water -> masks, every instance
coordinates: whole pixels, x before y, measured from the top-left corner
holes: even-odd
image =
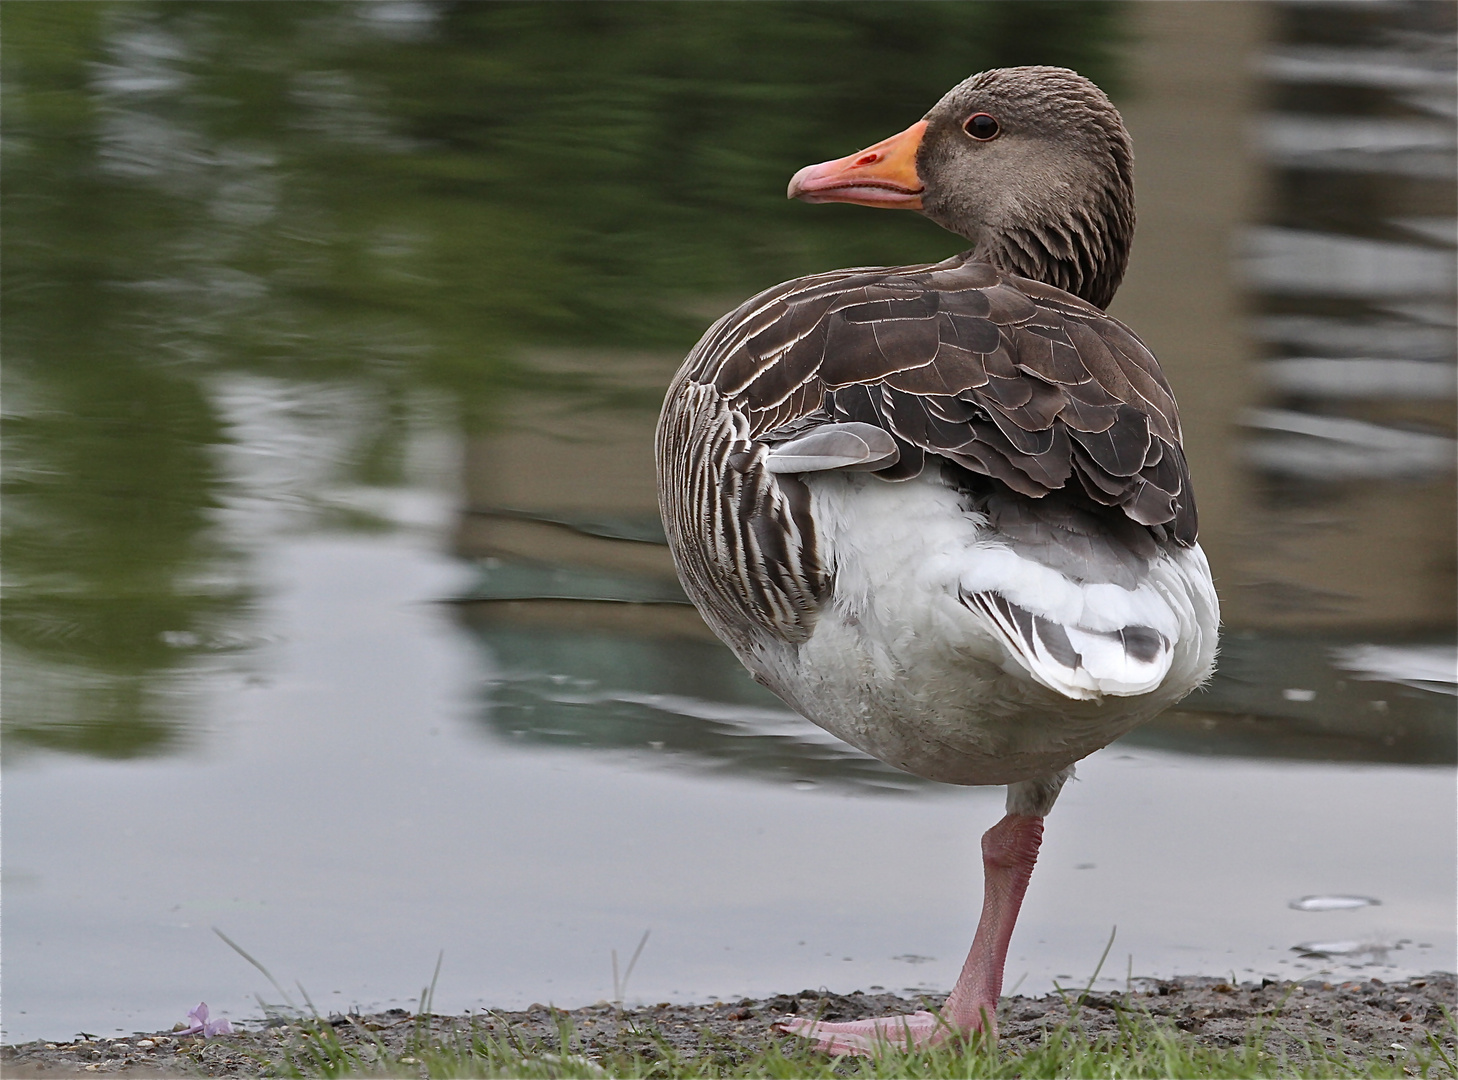
[[[272,544],[259,621],[274,636],[256,670],[213,675],[199,705],[209,722],[185,752],[124,761],[46,753],[12,766],[6,778],[7,1030],[12,1038],[169,1026],[200,999],[233,1018],[258,1014],[254,993],[278,1002],[278,992],[211,932],[215,925],[268,967],[297,1002],[301,983],[320,1008],[410,1004],[444,950],[437,1002],[444,1009],[583,1003],[612,997],[611,950],[626,958],[645,930],[652,931],[628,990],[636,1000],[724,999],[806,986],[932,988],[951,984],[970,939],[980,896],[977,836],[1001,814],[1002,791],[911,784],[762,709],[698,728],[663,706],[548,704],[579,699],[548,654],[535,662],[537,693],[521,688],[520,656],[482,648],[435,599],[461,588],[462,567],[434,551],[430,535],[407,531],[384,536],[304,536]],[[1117,925],[1106,986],[1139,974],[1346,975],[1354,962],[1381,976],[1447,966],[1452,950],[1452,774],[1446,767],[1221,758],[1119,745],[1090,758],[1060,800],[1008,966],[1027,991],[1087,980]],[[1323,886],[1374,894],[1383,905],[1357,911],[1293,912],[1288,902]],[[1393,944],[1386,955],[1305,959],[1293,945],[1353,938]]]
[[[1058,803],[1008,966],[1023,991],[1088,980],[1117,924],[1104,975],[1402,973],[1454,966],[1452,495],[1452,313],[1425,262],[1452,247],[1430,158],[1453,150],[1433,135],[1432,29],[1402,5],[1381,10],[1406,51],[1356,59],[1283,8],[1257,25],[1247,5],[1158,5],[1136,16],[1089,3],[1028,23],[1019,6],[718,9],[645,23],[635,8],[405,5],[24,6],[4,8],[5,150],[4,1034],[7,1040],[171,1026],[200,1000],[237,1019],[280,994],[212,932],[215,926],[323,1009],[410,1003],[444,952],[436,1005],[449,1010],[610,998],[613,964],[650,932],[627,995],[648,1002],[827,987],[946,988],[960,966],[981,897],[976,838],[1001,812],[1001,789],[948,789],[897,773],[806,725],[744,674],[681,599],[655,521],[648,433],[667,377],[707,321],[757,287],[826,266],[939,258],[957,245],[914,216],[781,204],[785,175],[891,132],[971,69],[1002,62],[1065,61],[1122,90],[1140,154],[1141,232],[1119,312],[1155,344],[1179,393],[1228,624],[1219,679],[1180,710],[1089,759]],[[1281,199],[1214,223],[1252,263],[1223,264],[1216,292],[1177,271],[1194,220],[1180,175],[1179,50],[1190,40],[1231,58],[1223,78],[1276,80],[1269,114],[1238,93],[1208,95],[1206,125],[1252,124],[1251,159],[1279,194],[1327,188],[1343,198]],[[1325,246],[1319,287],[1304,276],[1309,236],[1386,243],[1360,256],[1414,286],[1381,296]],[[1385,116],[1358,146],[1331,133],[1344,108]],[[1340,216],[1353,173],[1391,214]],[[1234,323],[1201,320],[1247,288],[1257,299]]]
[[[1335,895],[1326,896],[1309,896],[1294,900],[1288,906],[1294,910],[1309,911],[1321,911],[1350,910],[1380,904],[1380,900],[1370,897]]]

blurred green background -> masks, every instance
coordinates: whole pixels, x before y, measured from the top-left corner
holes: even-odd
[[[529,378],[592,406],[656,409],[658,393],[612,391],[585,375],[527,374],[518,359],[533,344],[687,350],[719,307],[782,279],[832,266],[926,260],[955,252],[960,243],[916,215],[870,215],[838,205],[808,213],[782,198],[788,176],[801,165],[850,152],[912,122],[950,86],[983,67],[1030,62],[1073,65],[1118,95],[1122,13],[1113,3],[561,3],[290,3],[25,3],[0,7],[4,163],[0,178],[3,283],[5,737],[113,758],[166,751],[180,736],[200,658],[246,655],[256,585],[222,460],[236,433],[218,406],[221,382],[244,374],[337,389],[356,418],[329,467],[345,482],[386,485],[399,480],[403,441],[422,393],[434,403],[435,421],[467,433],[489,429],[507,391]]]

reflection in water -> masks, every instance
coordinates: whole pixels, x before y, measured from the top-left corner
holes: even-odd
[[[1458,678],[1458,656],[1451,646],[1420,646],[1421,655],[1448,657],[1447,680],[1416,688],[1392,670],[1370,677],[1354,677],[1342,661],[1354,651],[1406,655],[1420,650],[1393,646],[1351,645],[1319,635],[1296,637],[1237,631],[1222,635],[1219,671],[1210,685],[1187,699],[1167,722],[1134,737],[1138,740],[1175,749],[1174,731],[1193,737],[1191,750],[1321,759],[1450,763],[1458,760],[1458,733],[1455,729],[1451,693]],[[1188,723],[1180,713],[1202,713],[1199,726]]]
[[[1332,657],[1336,666],[1360,680],[1387,681],[1417,689],[1452,696],[1458,695],[1458,651],[1445,645],[1392,646],[1372,645],[1358,645],[1333,650]]]
[[[165,751],[193,716],[188,690],[221,642],[249,643],[256,542],[271,528],[377,528],[379,518],[339,497],[351,489],[368,504],[408,481],[404,438],[425,399],[445,431],[485,432],[515,409],[506,389],[528,383],[588,409],[651,408],[656,386],[615,395],[593,371],[552,374],[522,364],[523,347],[566,344],[683,350],[703,331],[702,296],[741,294],[819,266],[952,253],[934,228],[908,215],[870,227],[851,215],[797,215],[782,200],[783,178],[804,156],[856,144],[973,67],[1037,59],[1077,65],[1113,84],[1114,4],[716,6],[708,8],[440,3],[206,5],[7,5],[3,12],[6,476],[5,731],[12,740],[111,756]],[[257,437],[284,415],[318,438],[290,443]]]
[[[5,323],[5,473],[4,712],[7,737],[65,750],[119,757],[166,750],[187,717],[189,672],[197,658],[246,642],[246,611],[252,590],[239,566],[236,542],[215,528],[212,516],[222,475],[209,446],[224,440],[219,419],[195,378],[149,359],[147,336],[129,325],[123,301],[105,283],[44,278],[65,273],[65,266],[36,267],[38,279],[28,283],[51,302],[9,303]],[[34,222],[7,223],[7,282],[17,286],[16,251],[38,241]],[[13,216],[16,194],[6,201]]]
[[[1242,230],[1242,271],[1255,309],[1252,330],[1265,355],[1254,367],[1261,394],[1238,419],[1248,431],[1243,456],[1250,471],[1242,553],[1232,568],[1238,585],[1226,616],[1243,629],[1273,626],[1341,632],[1373,628],[1399,635],[1420,629],[1452,635],[1458,564],[1454,501],[1455,437],[1455,217],[1455,10],[1450,4],[1398,3],[1383,5],[1280,5],[1273,8],[1275,38],[1261,57],[1267,111],[1258,118],[1256,146],[1265,167],[1268,192],[1263,220]]]
[[[1299,953],[1304,957],[1321,959],[1340,958],[1351,960],[1367,957],[1375,961],[1384,960],[1389,952],[1401,946],[1401,942],[1371,941],[1344,939],[1333,941],[1317,941],[1302,943],[1292,947],[1292,951]]]
[[[867,756],[803,720],[768,691],[754,683],[731,653],[716,641],[643,636],[605,627],[595,632],[580,628],[579,618],[567,613],[557,626],[540,626],[492,613],[470,615],[467,622],[500,675],[489,685],[478,715],[494,735],[509,742],[600,751],[628,751],[643,764],[705,772],[726,772],[787,783],[815,782],[862,792],[906,792],[931,785]]]
[[[1326,896],[1308,896],[1290,902],[1289,907],[1294,910],[1309,911],[1351,910],[1369,906],[1379,905],[1380,901],[1374,898],[1358,896],[1330,895]]]
[[[662,763],[676,767],[717,769],[780,782],[809,777],[853,788],[907,791],[927,786],[833,739],[796,715],[752,680],[728,651],[709,637],[673,581],[604,570],[544,578],[542,567],[492,557],[476,587],[460,597],[463,619],[500,673],[489,685],[478,716],[498,738],[569,748],[665,753]],[[1125,737],[1124,743],[1194,753],[1342,761],[1445,763],[1458,762],[1458,734],[1453,723],[1454,651],[1447,646],[1336,645],[1324,640],[1246,633],[1225,635],[1219,669],[1212,683],[1175,710]],[[573,552],[611,562],[612,544],[599,542],[606,550]],[[524,600],[524,584],[555,600]],[[1351,669],[1354,656],[1368,665],[1355,675]]]

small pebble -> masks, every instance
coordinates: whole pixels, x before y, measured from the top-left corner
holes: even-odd
[[[136,1044],[140,1048],[153,1048],[156,1044],[152,1039],[142,1039]]]

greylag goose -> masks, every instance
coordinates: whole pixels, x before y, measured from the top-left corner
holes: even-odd
[[[992,1039],[1008,943],[1041,841],[1044,818],[1079,761],[1183,697],[1212,673],[1219,609],[1206,560],[1196,542],[1196,513],[1173,395],[1153,355],[1127,327],[1104,312],[1125,272],[1134,226],[1131,143],[1119,113],[1094,83],[1065,68],[1023,67],[985,71],[959,84],[908,130],[851,156],[801,169],[789,184],[790,198],[917,210],[974,246],[939,264],[839,270],[797,279],[762,292],[716,322],[691,352],[669,388],[655,438],[660,506],[681,582],[709,625],[759,680],[809,720],[892,766],[938,782],[1008,786],[1006,816],[982,837],[985,901],[968,960],[941,1011],[842,1023],[791,1018],[780,1026],[836,1053],[869,1053],[881,1042],[911,1047],[980,1031]]]

